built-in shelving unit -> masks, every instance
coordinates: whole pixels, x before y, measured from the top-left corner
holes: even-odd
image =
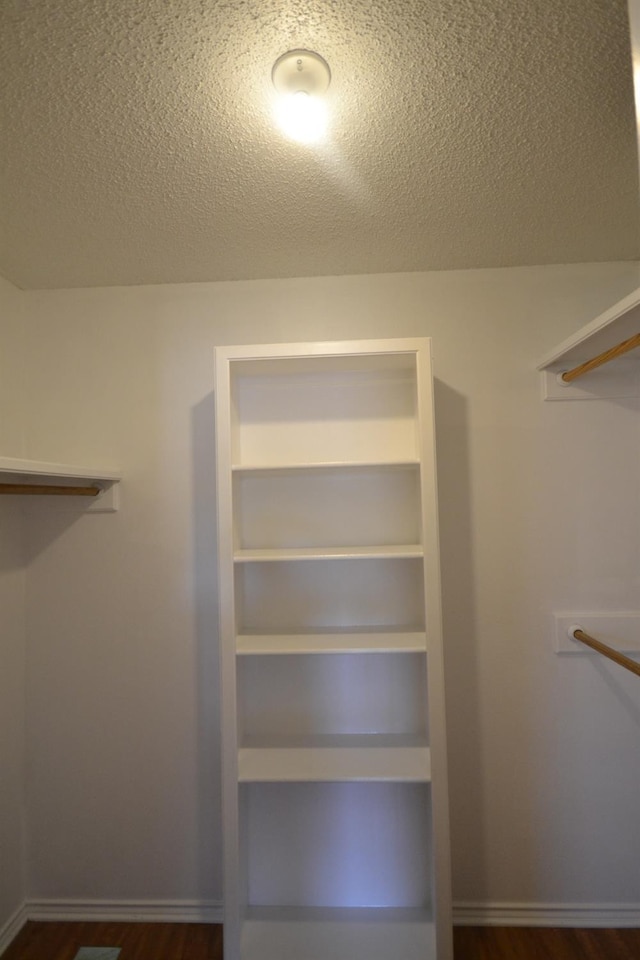
[[[216,350],[216,414],[223,745],[225,960],[389,960],[452,960],[447,788],[430,341],[418,340],[227,347]]]
[[[544,399],[551,400],[601,399],[640,396],[640,349],[636,349],[611,361],[572,383],[562,382],[562,373],[603,353],[640,333],[640,287],[587,324],[544,356],[536,366],[542,373]]]
[[[102,469],[91,467],[25,459],[0,458],[0,494],[16,496],[50,496],[63,497],[78,500],[83,497],[90,504],[89,508],[109,512],[116,510],[115,486],[122,478],[120,473],[111,469]]]

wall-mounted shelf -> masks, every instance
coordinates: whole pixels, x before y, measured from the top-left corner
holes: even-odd
[[[564,383],[561,378],[562,373],[571,369],[626,341],[640,333],[640,287],[632,293],[612,306],[544,356],[537,365],[543,376],[543,397],[548,400],[604,399],[640,396],[640,349],[636,349],[607,363],[571,383]]]
[[[108,469],[99,469],[92,467],[13,458],[0,458],[0,495],[23,496],[55,496],[78,501],[81,497],[88,505],[88,509],[101,512],[112,512],[117,510],[116,485],[122,478],[119,472]]]

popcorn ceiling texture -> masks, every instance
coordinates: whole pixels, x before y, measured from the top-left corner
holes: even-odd
[[[39,288],[427,270],[637,258],[640,254],[634,115],[626,8],[623,0],[303,0],[6,0],[0,6],[0,102],[3,131],[3,173],[0,188],[0,271],[20,287]],[[294,46],[315,49],[331,64],[332,140],[320,150],[286,142],[272,125],[270,70],[277,57]]]

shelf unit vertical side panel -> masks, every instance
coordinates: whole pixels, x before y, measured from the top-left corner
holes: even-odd
[[[422,539],[424,550],[423,566],[427,647],[427,671],[432,781],[431,787],[432,803],[433,884],[432,889],[438,960],[453,960],[452,908],[449,812],[442,624],[442,612],[435,437],[435,420],[431,341],[425,340],[416,353],[417,398],[419,433]]]
[[[217,494],[219,645],[222,748],[223,887],[224,901],[224,960],[240,960],[240,937],[243,908],[239,870],[238,751],[236,694],[235,611],[233,487],[232,482],[232,430],[233,418],[230,370],[230,359],[223,350],[215,349],[215,430]]]

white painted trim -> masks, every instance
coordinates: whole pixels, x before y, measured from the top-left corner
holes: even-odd
[[[596,612],[589,613],[565,611],[553,613],[552,633],[555,651],[560,654],[584,654],[594,656],[600,655],[569,635],[570,628],[580,626],[582,630],[604,643],[622,652],[629,654],[640,654],[640,610],[628,611]]]
[[[44,483],[60,478],[102,481],[112,483],[120,481],[123,474],[118,470],[97,468],[41,461],[0,457],[0,473],[27,475],[36,479],[41,478]]]
[[[4,952],[28,920],[91,921],[132,922],[223,923],[223,901],[209,900],[105,900],[33,899],[22,904],[0,930],[0,955]],[[453,922],[455,926],[522,926],[545,927],[620,928],[640,927],[640,903],[560,903],[488,902],[456,902],[453,906]]]
[[[593,371],[587,376],[573,382],[567,383],[561,380],[561,370],[555,369],[542,371],[542,395],[544,400],[557,401],[594,400],[628,398],[637,398],[640,394],[639,362],[623,356],[617,359],[614,367],[602,367]]]
[[[48,512],[55,510],[58,514],[67,514],[71,517],[77,517],[80,513],[85,514],[91,513],[102,514],[119,512],[121,499],[121,484],[107,481],[108,485],[103,485],[102,491],[92,498],[80,498],[49,495],[45,493],[41,494],[36,498],[30,497],[21,497],[30,505],[45,505]]]
[[[453,921],[455,926],[493,926],[607,928],[640,927],[640,903],[530,903],[508,902],[456,902],[453,907]]]
[[[0,929],[0,956],[5,951],[21,930],[29,918],[27,903],[23,902],[8,920]]]
[[[189,923],[222,923],[222,902],[211,900],[114,900],[72,899],[31,899],[26,906],[28,919],[39,921],[50,920],[67,921],[156,922]]]

